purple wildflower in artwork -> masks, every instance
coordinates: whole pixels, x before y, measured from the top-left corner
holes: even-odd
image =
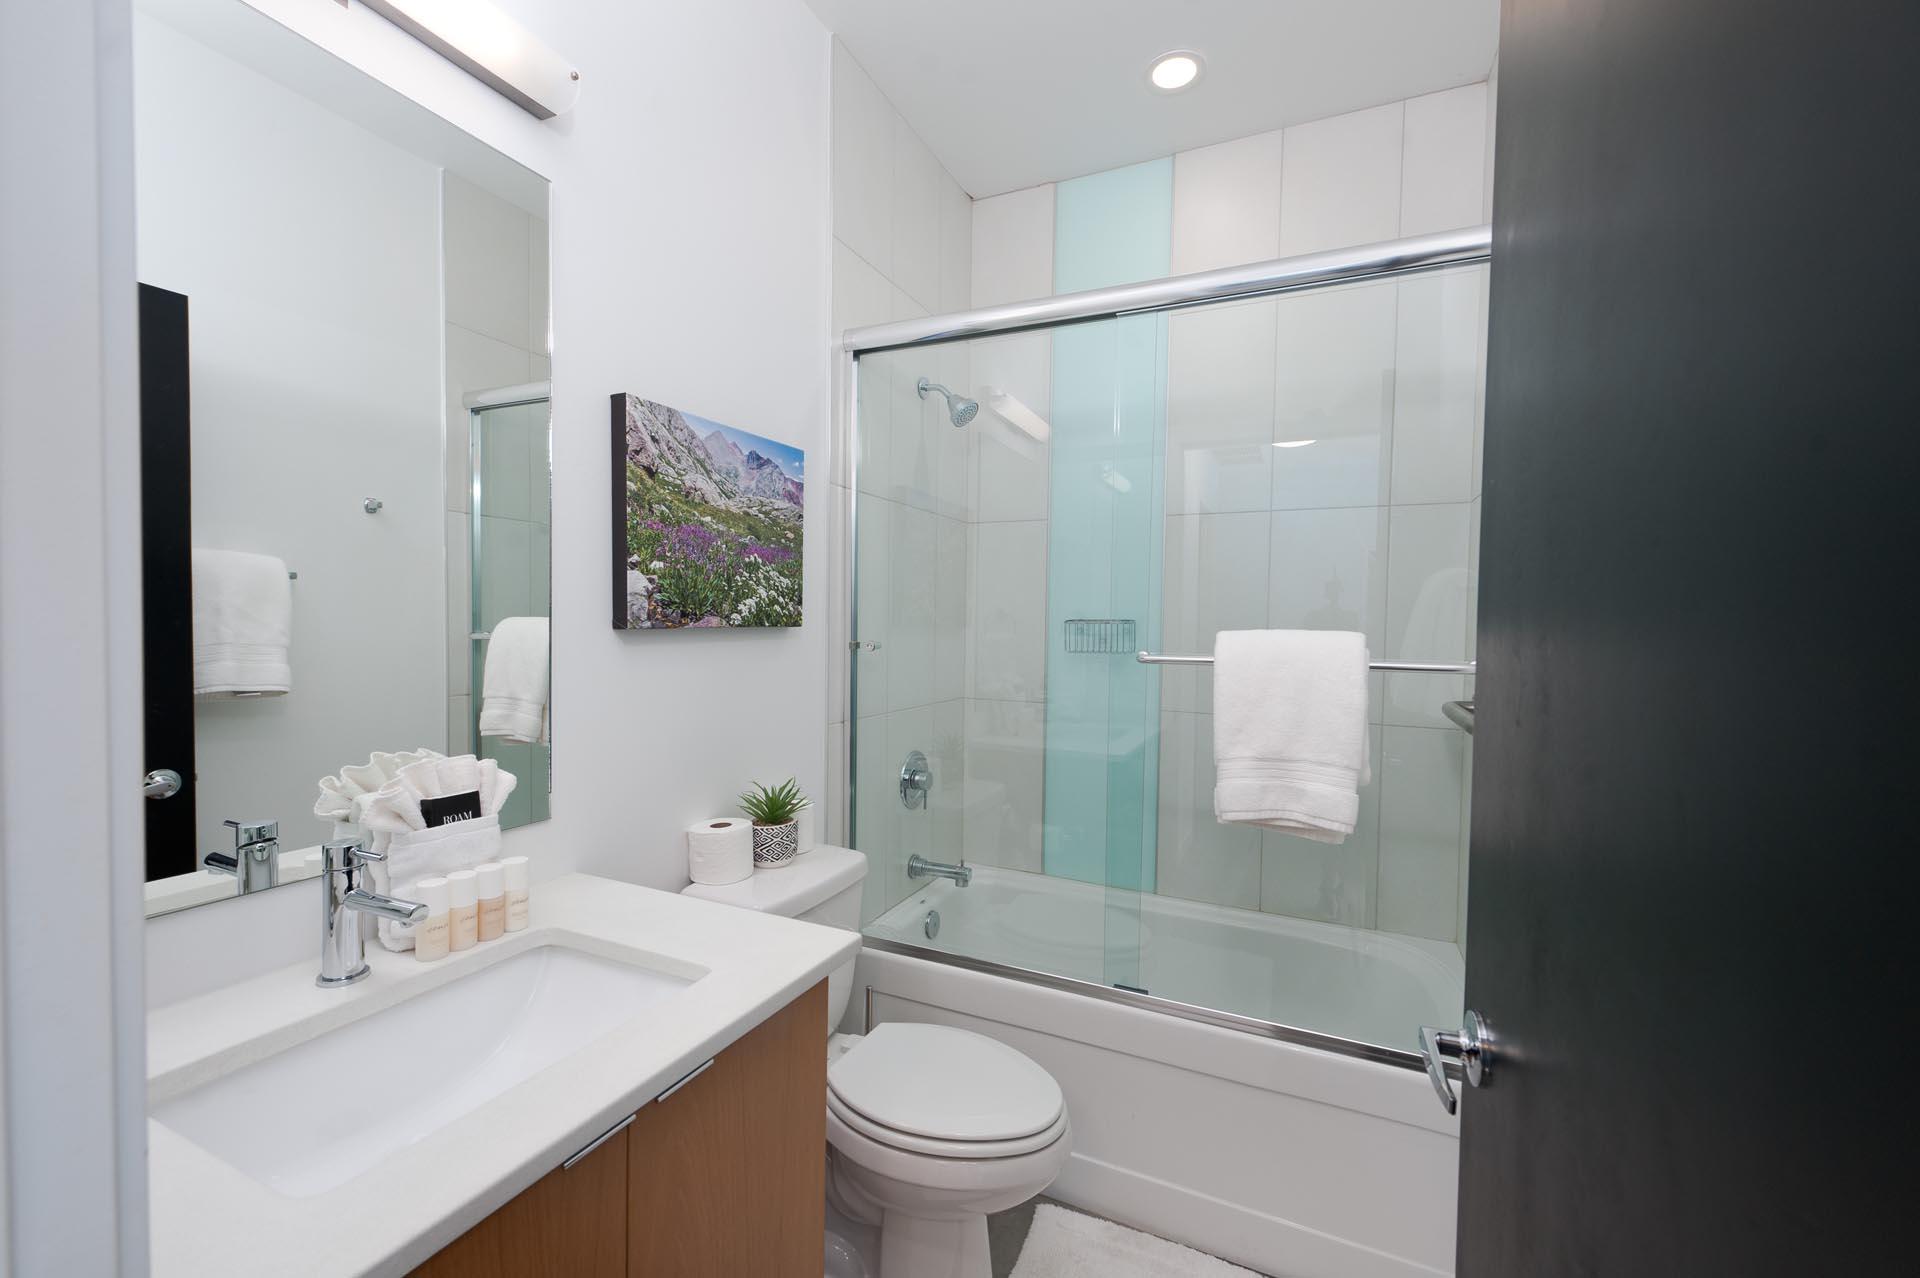
[[[697,627],[788,627],[800,625],[803,551],[804,455],[800,450],[631,395],[614,395],[612,401],[614,464],[613,626],[622,630]]]

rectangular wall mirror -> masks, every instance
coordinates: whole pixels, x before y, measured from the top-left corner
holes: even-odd
[[[497,813],[506,828],[548,818],[551,774],[547,667],[551,527],[547,181],[237,0],[136,0],[134,43],[141,369],[148,914],[152,915],[312,878],[322,840],[352,834],[352,792],[375,786],[411,751],[480,755],[517,779]]]

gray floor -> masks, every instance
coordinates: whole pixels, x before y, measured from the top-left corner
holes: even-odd
[[[988,1225],[992,1278],[1009,1278],[1030,1230],[1036,1206],[1041,1203],[1048,1203],[1084,1215],[1098,1215],[1081,1211],[1041,1195],[1007,1211],[988,1216]]]

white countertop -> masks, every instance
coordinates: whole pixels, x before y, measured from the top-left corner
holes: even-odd
[[[153,1011],[148,1022],[149,1104],[169,1099],[252,1062],[528,949],[555,943],[677,975],[707,972],[660,1013],[623,1026],[335,1189],[305,1199],[282,1196],[152,1119],[148,1119],[151,1253],[153,1278],[216,1278],[269,1272],[288,1278],[405,1274],[692,1068],[749,1031],[855,954],[859,935],[580,874],[534,885],[529,928],[430,964],[368,944],[371,977],[346,989],[318,990],[318,919],[315,959]],[[288,1096],[290,1105],[351,1105],[356,1088],[379,1086],[379,1061],[368,1060],[363,1079],[343,1079],[337,1096]]]

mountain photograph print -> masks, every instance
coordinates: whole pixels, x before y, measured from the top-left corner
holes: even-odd
[[[614,538],[612,625],[617,629],[796,627],[801,624],[804,455],[801,450],[630,394],[612,396]]]

